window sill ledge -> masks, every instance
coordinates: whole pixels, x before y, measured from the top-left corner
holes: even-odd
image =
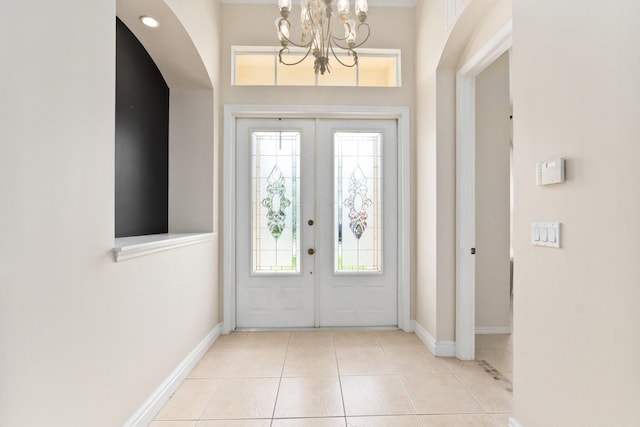
[[[113,250],[114,260],[116,262],[124,261],[133,258],[148,255],[159,252],[196,244],[212,240],[214,237],[214,233],[169,233],[167,234],[161,234],[137,236],[116,238]]]

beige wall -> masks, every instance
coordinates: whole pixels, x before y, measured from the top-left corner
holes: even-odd
[[[638,309],[640,298],[640,199],[638,195],[640,147],[638,143],[640,135],[640,57],[638,53],[640,2],[627,0],[613,4],[603,1],[565,1],[542,0],[534,2],[514,1],[514,54],[513,63],[515,194],[515,283],[514,354],[515,416],[524,427],[569,426],[638,426],[637,404],[640,400],[640,313]],[[567,183],[542,188],[534,185],[534,163],[559,156],[567,158]],[[562,221],[562,249],[550,249],[530,246],[530,224],[535,221]]]
[[[114,243],[114,210],[115,0],[71,0],[63,2],[38,1],[36,14],[33,3],[11,2],[3,5],[3,31],[14,36],[4,41],[0,102],[0,209],[1,214],[0,231],[4,244],[0,246],[0,426],[121,426],[219,321],[217,278],[217,240],[118,263],[112,261],[111,249]],[[215,16],[207,1],[190,2],[202,5],[200,17],[188,23],[187,30],[206,26],[216,29]],[[204,56],[215,56],[217,47],[194,31],[191,35]]]
[[[475,258],[476,328],[509,328],[511,324],[510,313],[510,159],[510,117],[511,110],[509,96],[509,54],[505,53],[476,78],[476,134],[475,195],[476,203],[475,240],[477,252]]]
[[[342,87],[278,87],[256,86],[231,86],[231,45],[260,46],[279,46],[274,21],[279,15],[275,4],[264,5],[248,4],[222,4],[222,10],[224,18],[222,26],[222,67],[221,71],[222,99],[224,104],[270,105],[379,106],[408,106],[413,110],[415,98],[415,24],[413,8],[380,8],[370,7],[367,21],[371,28],[371,36],[364,47],[375,48],[402,49],[402,88]],[[294,6],[292,25],[292,36],[298,35],[297,20],[298,6]],[[411,197],[412,224],[415,224],[415,198]],[[411,138],[411,158],[414,159],[413,127],[412,123]],[[415,255],[415,239],[411,241],[411,253]],[[413,297],[411,318],[415,318],[415,306]],[[412,163],[412,183],[415,175],[416,165]],[[412,278],[415,278],[415,263],[412,259]],[[398,25],[388,25],[391,21]],[[415,295],[415,285],[412,291]]]
[[[455,79],[458,68],[510,19],[511,2],[507,0],[471,0],[458,16],[451,27],[447,27],[447,15],[446,0],[418,2],[416,10],[417,39],[416,44],[416,162],[418,166],[416,180],[416,215],[419,220],[416,225],[417,245],[416,320],[437,342],[452,343],[455,339],[455,112]]]

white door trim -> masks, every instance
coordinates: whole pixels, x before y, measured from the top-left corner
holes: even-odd
[[[223,258],[224,262],[223,285],[223,324],[222,333],[226,334],[236,329],[235,268],[235,247],[234,230],[236,229],[235,218],[236,158],[235,154],[236,122],[237,118],[253,118],[268,117],[326,119],[396,119],[398,123],[398,184],[399,188],[398,201],[399,205],[398,224],[398,328],[411,333],[413,328],[410,319],[410,296],[411,282],[410,241],[411,237],[410,220],[410,196],[411,192],[410,171],[410,111],[408,107],[332,106],[286,106],[264,105],[224,105],[223,202]]]
[[[456,358],[463,360],[473,360],[475,356],[475,260],[469,249],[475,247],[475,89],[476,77],[505,52],[512,47],[512,23],[510,19],[478,52],[465,63],[457,73],[456,88],[456,237]]]

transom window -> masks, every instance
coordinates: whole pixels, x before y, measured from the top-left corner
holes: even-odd
[[[353,67],[345,67],[333,58],[329,60],[331,71],[323,75],[314,73],[314,59],[311,54],[300,64],[293,66],[289,66],[279,63],[278,58],[279,47],[239,46],[232,46],[232,85],[243,86],[336,86],[359,87],[401,87],[401,51],[397,49],[358,49],[358,63]],[[292,47],[286,55],[285,60],[290,63],[302,60],[306,51]],[[345,57],[344,62],[351,63],[353,58],[338,54]]]

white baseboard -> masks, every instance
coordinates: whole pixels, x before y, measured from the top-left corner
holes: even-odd
[[[414,329],[416,335],[435,356],[442,357],[455,357],[456,352],[455,349],[455,341],[436,341],[416,320]]]
[[[509,427],[525,427],[517,421],[514,417],[510,417],[509,420]]]
[[[508,326],[504,326],[506,327],[476,327],[475,329],[475,333],[478,334],[511,334],[512,332],[512,327]]]
[[[222,324],[218,324],[214,328],[190,353],[174,370],[140,407],[124,424],[123,427],[145,427],[149,425],[157,414],[188,375],[195,366],[202,358],[221,333]]]

